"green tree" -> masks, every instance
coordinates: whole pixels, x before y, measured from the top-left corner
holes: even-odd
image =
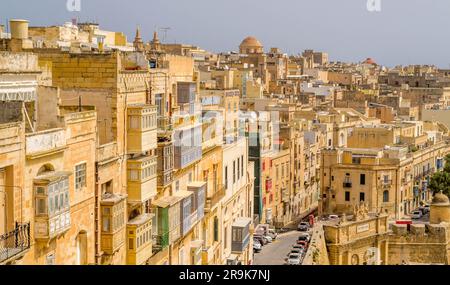
[[[450,173],[450,154],[449,154],[445,157],[444,162],[445,160],[444,172]]]
[[[449,172],[443,171],[445,172],[438,172],[434,174],[431,178],[430,182],[429,187],[435,194],[441,191],[446,195],[450,197],[450,172]]]

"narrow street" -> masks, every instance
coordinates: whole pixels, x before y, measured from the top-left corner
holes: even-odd
[[[265,245],[259,253],[255,253],[254,261],[254,265],[284,265],[286,261],[285,260],[290,252],[297,239],[299,235],[299,231],[293,230],[286,233],[279,234],[277,239],[273,242]]]

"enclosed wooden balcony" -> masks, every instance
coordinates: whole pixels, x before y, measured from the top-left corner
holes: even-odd
[[[205,197],[207,190],[207,183],[205,182],[192,182],[187,185],[187,190],[193,192],[193,205],[194,209],[197,214],[195,218],[197,220],[192,220],[193,223],[197,221],[202,219],[204,217],[205,209]]]
[[[253,221],[249,218],[238,218],[232,225],[232,252],[236,253],[240,253],[244,252],[247,248],[249,244],[250,240],[250,227]]]
[[[165,187],[171,184],[173,180],[174,156],[174,150],[172,142],[167,140],[161,139],[158,143],[157,153],[158,169],[157,167],[158,173],[158,187]]]
[[[101,205],[100,209],[101,213],[101,250],[105,253],[111,255],[118,251],[125,243],[126,212],[126,196],[118,194],[104,194],[101,201]]]
[[[156,237],[156,243],[153,247],[158,247],[161,251],[180,238],[180,219],[181,221],[180,212],[180,203],[183,198],[176,196],[166,196],[152,202],[152,206],[156,207],[157,223],[157,228],[155,233]]]
[[[46,172],[34,179],[34,184],[35,202],[36,206],[35,211],[35,239],[47,241],[59,236],[69,230],[71,225],[69,191],[69,177],[72,173],[62,171],[58,172],[52,171],[50,172]]]
[[[134,158],[128,160],[128,201],[131,202],[142,203],[149,200],[156,196],[157,192],[157,156],[143,156],[145,157]]]
[[[152,245],[153,241],[152,234],[152,222],[153,214],[143,214],[129,221],[127,225],[127,264],[132,265],[142,265],[146,264],[147,260],[152,256]]]
[[[156,106],[143,104],[134,105],[128,106],[128,110],[127,139],[127,149],[129,154],[138,153],[142,153],[157,148],[157,113]]]

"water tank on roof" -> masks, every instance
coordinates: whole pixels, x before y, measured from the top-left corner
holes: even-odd
[[[28,31],[29,23],[27,20],[15,19],[11,19],[10,22],[11,38],[14,39],[20,39],[25,40],[23,39],[28,39]]]

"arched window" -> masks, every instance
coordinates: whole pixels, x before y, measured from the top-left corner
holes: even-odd
[[[386,189],[383,193],[383,202],[389,202],[389,191],[387,190]]]
[[[344,135],[345,134],[341,133],[339,139],[339,146],[343,146],[344,144]]]

